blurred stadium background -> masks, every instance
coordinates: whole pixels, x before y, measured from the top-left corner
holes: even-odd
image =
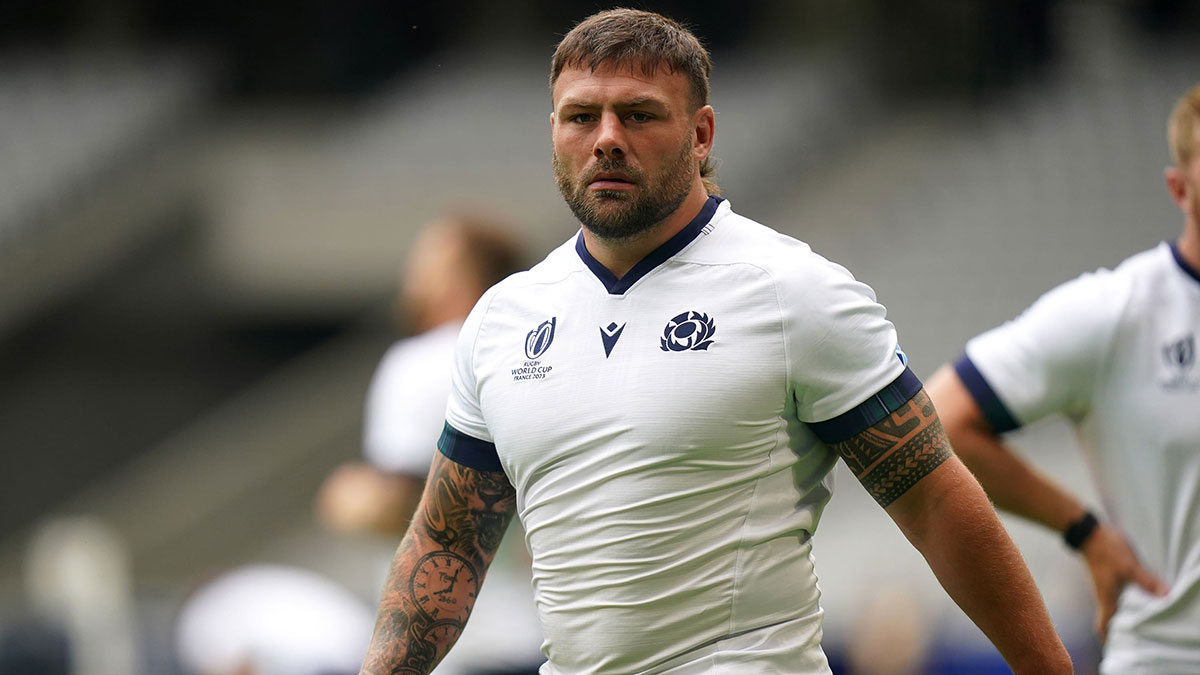
[[[372,603],[378,576],[364,561],[392,543],[322,533],[312,519],[313,491],[331,467],[358,454],[363,396],[374,364],[395,335],[391,307],[398,264],[417,226],[452,207],[486,208],[512,224],[540,256],[576,229],[551,180],[546,77],[552,46],[574,21],[606,4],[594,2],[344,1],[156,3],[143,0],[13,0],[0,7],[0,509],[0,627],[13,636],[38,617],[66,626],[78,673],[174,674],[171,622],[190,587],[220,570],[251,562],[282,563],[320,572]],[[898,327],[915,372],[924,377],[957,354],[966,338],[1015,314],[1052,285],[1177,235],[1180,218],[1162,188],[1165,119],[1172,103],[1200,74],[1200,4],[1189,0],[744,0],[733,3],[630,2],[690,22],[713,51],[719,183],[740,212],[807,241],[873,286]],[[864,652],[895,640],[926,651],[917,672],[1003,672],[980,635],[944,597],[922,561],[849,475],[843,475],[816,538],[830,650],[841,672],[906,672]],[[1008,518],[1082,673],[1095,670],[1090,601],[1081,564],[1052,536]],[[1023,431],[1018,444],[1069,484],[1090,496],[1085,466],[1063,425],[1052,422]]]

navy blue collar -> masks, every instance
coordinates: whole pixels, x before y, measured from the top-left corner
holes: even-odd
[[[1179,267],[1194,280],[1200,283],[1200,272],[1188,264],[1183,258],[1178,249],[1177,242],[1171,242],[1169,245],[1172,256]]]
[[[626,275],[619,280],[603,265],[594,258],[586,248],[582,231],[578,234],[575,247],[578,254],[585,264],[604,285],[610,294],[621,295],[635,283],[661,264],[675,255],[698,237],[703,229],[709,222],[723,199],[710,195],[699,213],[681,230],[638,262]]]

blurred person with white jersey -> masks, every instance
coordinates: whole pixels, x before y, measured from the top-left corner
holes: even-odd
[[[1015,319],[969,340],[961,358],[937,372],[929,387],[955,449],[999,507],[1061,533],[1067,545],[1082,554],[1090,574],[1096,606],[1096,629],[1105,644],[1101,672],[1164,675],[1200,672],[1200,367],[1196,362],[1196,337],[1200,330],[1200,84],[1177,101],[1167,125],[1173,164],[1164,171],[1168,192],[1183,214],[1180,238],[1130,257],[1116,267],[1085,274],[1048,292]],[[1068,417],[1090,465],[1107,517],[1101,520],[1084,503],[1007,446],[1000,434],[1056,413]]]
[[[482,293],[490,286],[522,268],[523,253],[512,235],[503,227],[482,216],[464,213],[445,216],[423,227],[412,247],[401,275],[398,309],[414,336],[396,342],[383,357],[373,377],[366,399],[363,450],[366,462],[349,462],[335,469],[318,491],[318,519],[335,531],[402,536],[419,499],[445,417],[455,344],[463,321]],[[475,620],[463,638],[463,646],[437,670],[440,675],[524,675],[535,672],[542,661],[540,654],[541,637],[533,604],[528,558],[518,530],[505,539],[494,580],[476,608]]]
[[[480,299],[460,332],[447,421],[420,506],[394,561],[362,674],[427,673],[449,651],[469,617],[502,533],[518,514],[531,552],[538,610],[545,636],[543,674],[830,673],[821,645],[822,616],[812,554],[812,536],[832,488],[831,470],[840,456],[926,558],[945,587],[1020,673],[1068,673],[1072,667],[1022,560],[977,483],[953,456],[929,400],[898,347],[896,333],[870,288],[799,242],[734,213],[710,178],[716,114],[707,103],[710,57],[691,31],[655,13],[622,9],[596,13],[573,28],[558,45],[551,67],[553,166],[560,192],[583,229],[536,266],[495,286]]]
[[[370,608],[361,600],[328,578],[304,569],[275,564],[252,564],[231,569],[199,585],[184,601],[176,618],[174,640],[176,661],[187,675],[347,675],[351,673],[367,641],[366,633],[370,625]]]

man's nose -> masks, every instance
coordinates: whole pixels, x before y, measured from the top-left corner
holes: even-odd
[[[597,158],[607,157],[612,158],[622,158],[626,152],[626,140],[624,136],[624,130],[619,115],[609,112],[601,115],[593,150],[593,154]]]

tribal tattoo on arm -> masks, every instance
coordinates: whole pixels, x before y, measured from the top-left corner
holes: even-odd
[[[474,606],[478,590],[515,510],[515,492],[504,472],[479,471],[460,464],[435,451],[434,460],[422,500],[408,532],[398,548],[381,598],[374,634],[362,668],[362,675],[425,675],[431,671],[458,638]]]
[[[845,441],[829,446],[840,456],[871,495],[882,506],[887,507],[919,481],[952,456],[952,451],[932,402],[923,389],[890,415],[873,426]]]

